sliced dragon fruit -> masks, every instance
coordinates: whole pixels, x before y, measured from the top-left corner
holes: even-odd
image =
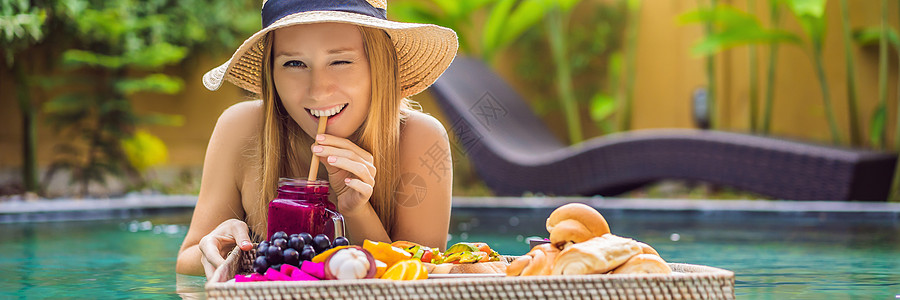
[[[310,261],[304,261],[301,266],[300,270],[310,275],[319,279],[325,279],[324,263],[314,263]]]
[[[265,278],[271,281],[292,281],[291,277],[287,276],[276,270],[272,268],[270,268],[266,271],[265,276]]]
[[[265,281],[269,281],[266,277],[261,274],[255,273],[253,273],[249,275],[236,275],[235,277],[235,281],[238,282],[252,282]]]
[[[284,264],[281,267],[281,271],[279,272],[289,277],[291,276],[293,272],[301,270],[296,267],[292,265],[288,264]]]
[[[316,281],[320,280],[320,279],[313,276],[302,271],[302,270],[298,270],[293,272],[291,276],[292,280],[299,281]]]

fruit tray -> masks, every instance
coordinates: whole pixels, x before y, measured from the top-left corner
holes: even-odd
[[[727,270],[705,266],[676,263],[669,264],[675,273],[664,275],[659,274],[637,275],[581,275],[514,277],[491,277],[479,276],[409,281],[397,281],[377,279],[310,281],[262,282],[226,282],[238,274],[250,274],[256,251],[241,251],[236,247],[228,256],[224,264],[217,269],[205,288],[209,299],[404,299],[629,299],[734,299],[734,273]],[[515,260],[515,256],[503,256],[508,261]]]

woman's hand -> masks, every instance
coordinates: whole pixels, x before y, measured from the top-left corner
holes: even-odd
[[[216,268],[223,264],[226,256],[239,242],[242,251],[249,251],[253,247],[249,235],[248,226],[245,222],[235,219],[230,219],[223,222],[212,231],[201,239],[198,247],[201,253],[201,260],[207,279],[211,279]]]
[[[368,202],[372,194],[375,182],[374,178],[376,173],[372,154],[346,139],[326,134],[321,134],[316,137],[317,144],[312,145],[313,155],[319,156],[326,168],[331,186],[338,200],[338,210],[344,213],[355,211]]]

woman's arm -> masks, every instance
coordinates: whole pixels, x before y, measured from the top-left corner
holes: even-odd
[[[412,112],[409,117],[400,138],[400,172],[401,180],[396,197],[396,220],[391,239],[411,241],[427,246],[445,249],[446,247],[450,216],[452,185],[452,160],[447,132],[439,121],[431,116],[418,112]]]
[[[336,199],[338,211],[343,215],[345,221],[347,236],[353,244],[362,244],[365,239],[383,242],[390,242],[390,238],[370,202],[375,183],[374,177],[377,173],[374,163],[373,155],[347,139],[327,134],[317,135],[317,144],[310,145],[313,154],[319,156],[326,169],[332,190],[331,194]]]
[[[253,124],[260,108],[258,102],[241,102],[227,109],[219,118],[210,140],[205,157],[200,191],[189,229],[179,252],[176,264],[176,272],[191,275],[203,275],[211,270],[203,270],[216,267],[224,261],[221,251],[225,253],[235,246],[235,240],[249,241],[246,224],[242,221],[245,215],[241,201],[240,186],[242,170],[243,151],[246,147],[247,139],[254,134],[253,129],[258,127]],[[205,251],[209,266],[201,263]],[[204,243],[203,252],[198,245],[205,238],[210,240]],[[218,252],[222,255],[216,256],[213,252]],[[216,234],[210,234],[216,229]]]

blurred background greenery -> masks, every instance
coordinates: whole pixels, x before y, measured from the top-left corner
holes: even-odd
[[[460,37],[460,54],[482,58],[517,89],[560,139],[571,144],[614,132],[660,127],[704,128],[772,135],[843,146],[895,151],[900,149],[898,113],[900,97],[898,18],[900,0],[847,1],[843,0],[689,0],[655,1],[621,0],[390,0],[388,18],[399,21],[431,23],[455,29]],[[73,0],[42,1],[0,0],[0,42],[4,61],[0,79],[0,195],[32,191],[47,197],[116,195],[134,191],[156,193],[197,193],[204,150],[216,118],[227,106],[253,97],[230,85],[217,92],[206,92],[200,84],[200,74],[226,60],[243,39],[259,29],[259,1]],[[691,182],[666,182],[627,194],[632,197],[761,198],[747,193]],[[489,195],[457,144],[454,149],[454,195],[467,196]],[[443,116],[427,92],[413,97],[430,113],[443,120]],[[695,110],[692,98],[698,91],[706,94],[706,105]]]

